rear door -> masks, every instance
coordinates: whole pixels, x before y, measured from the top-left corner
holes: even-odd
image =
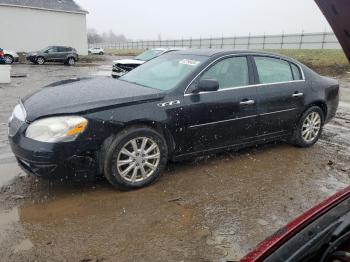
[[[257,105],[258,115],[258,134],[259,136],[283,134],[292,130],[304,106],[305,82],[301,68],[297,65],[288,61],[276,57],[260,56],[254,56],[256,75],[256,79],[258,80],[257,91],[258,100]]]
[[[235,144],[252,140],[256,135],[256,116],[257,112],[256,105],[256,87],[249,85],[253,83],[251,65],[245,55],[238,57],[227,57],[220,60],[211,66],[199,76],[195,82],[201,79],[216,79],[219,83],[219,90],[214,92],[204,92],[197,94],[193,94],[189,93],[185,94],[185,102],[189,112],[187,119],[187,129],[188,147],[190,151],[201,151],[209,149],[224,147]]]
[[[67,56],[70,52],[71,49],[70,49],[66,47],[60,47],[58,48],[59,52],[57,59],[60,61],[64,61],[65,60]]]

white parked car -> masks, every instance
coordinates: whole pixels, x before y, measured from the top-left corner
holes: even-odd
[[[87,51],[91,54],[103,55],[105,53],[103,48],[99,48],[95,47],[96,48],[91,48]]]
[[[131,59],[127,59],[117,60],[113,62],[112,77],[114,78],[118,78],[142,64],[152,59],[161,55],[169,52],[183,50],[183,48],[158,48],[154,49],[148,50],[141,54]]]
[[[19,61],[19,57],[17,53],[13,51],[5,50],[4,51],[4,59],[6,64],[14,64],[12,63],[17,62]]]

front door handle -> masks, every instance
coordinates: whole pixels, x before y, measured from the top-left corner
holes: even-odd
[[[240,102],[240,105],[251,105],[255,104],[255,101],[253,100],[244,100]]]
[[[295,93],[291,96],[294,97],[302,97],[303,95],[303,93],[297,92],[299,93]]]

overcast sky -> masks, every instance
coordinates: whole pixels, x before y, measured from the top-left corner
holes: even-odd
[[[120,33],[131,39],[157,39],[160,33],[163,40],[185,37],[193,37],[226,36],[255,34],[265,34],[293,33],[299,32],[303,29],[307,32],[320,32],[326,30],[331,30],[327,22],[313,0],[193,0],[116,0],[77,0],[75,1],[90,13],[87,17],[88,28],[94,28],[101,32],[112,29],[115,33]]]

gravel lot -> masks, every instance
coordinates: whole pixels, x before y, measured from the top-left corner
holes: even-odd
[[[321,140],[313,148],[301,149],[282,143],[275,143],[234,152],[228,152],[169,165],[162,178],[153,186],[133,192],[120,192],[115,190],[103,179],[93,182],[55,181],[40,180],[26,175],[17,167],[7,141],[7,120],[19,96],[24,96],[52,82],[72,77],[92,75],[101,77],[110,75],[111,62],[107,61],[100,64],[69,67],[58,65],[35,66],[31,65],[13,65],[13,74],[27,74],[26,78],[14,78],[10,85],[0,85],[0,187],[0,247],[1,261],[223,261],[239,259],[258,243],[295,217],[350,183],[350,74],[339,79],[342,85],[342,101],[336,118],[325,127]]]

